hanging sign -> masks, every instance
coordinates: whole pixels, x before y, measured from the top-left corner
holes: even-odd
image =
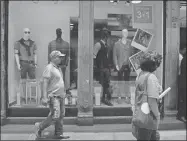
[[[132,6],[133,16],[132,14],[133,18],[132,17],[133,24],[133,28],[141,28],[152,29],[154,24],[153,15],[153,6],[151,5],[134,5]]]

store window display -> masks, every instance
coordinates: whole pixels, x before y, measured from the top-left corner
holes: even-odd
[[[40,1],[36,3],[29,1],[19,2],[21,1],[9,1],[8,28],[8,46],[7,44],[8,52],[8,86],[9,90],[8,95],[8,107],[12,108],[16,107],[17,108],[45,108],[41,103],[41,98],[43,94],[43,84],[42,75],[46,65],[50,59],[48,59],[48,55],[54,50],[58,50],[64,54],[66,54],[65,58],[61,63],[63,73],[65,77],[64,77],[66,93],[72,96],[72,102],[75,95],[76,99],[77,89],[73,90],[70,86],[70,78],[73,76],[70,72],[70,66],[75,64],[71,64],[70,59],[70,43],[74,43],[76,41],[71,42],[72,40],[71,34],[70,21],[71,17],[78,17],[79,13],[79,2],[73,1],[75,2],[68,1],[55,3],[52,1]],[[61,13],[61,19],[57,16],[52,16],[58,14],[56,13]],[[76,101],[72,104],[66,103],[66,105],[75,105]],[[76,46],[75,54],[77,54],[78,47]],[[49,6],[51,10],[49,12]],[[21,7],[22,11],[19,10]],[[57,27],[59,29],[56,31]],[[72,26],[75,28],[75,25]]]
[[[99,85],[101,77],[101,75],[100,77],[101,72],[98,68],[96,58],[98,49],[99,49],[101,32],[103,28],[100,27],[105,27],[111,35],[107,37],[106,45],[107,47],[107,51],[108,69],[109,70],[108,77],[109,87],[108,89],[110,93],[110,103],[114,106],[125,106],[130,105],[132,94],[134,93],[135,83],[136,74],[133,69],[129,60],[129,57],[136,53],[138,51],[133,47],[131,46],[131,42],[135,33],[136,29],[124,27],[119,29],[120,28],[116,28],[108,26],[106,22],[108,20],[102,20],[102,22],[96,19],[95,21],[95,30],[94,34],[95,46],[93,47],[94,53],[94,82],[93,86],[94,90],[94,105],[97,106],[109,106],[111,105],[105,103],[103,99],[103,95],[105,92],[104,86],[100,85]],[[100,29],[100,31],[96,30],[96,29]],[[102,54],[102,58],[104,57]],[[106,96],[108,95],[107,93]],[[97,102],[100,101],[102,102]],[[97,47],[98,44],[98,48]]]
[[[27,79],[35,79],[35,70],[37,66],[37,53],[36,55],[37,48],[36,44],[32,39],[31,41],[30,36],[31,32],[29,28],[24,28],[23,31],[23,38],[15,42],[14,47],[15,54],[15,58],[18,70],[19,70],[21,79],[20,83],[21,87],[22,91],[23,90],[20,94],[20,103],[17,100],[18,104],[24,104],[25,104],[28,98],[26,92],[26,85]]]

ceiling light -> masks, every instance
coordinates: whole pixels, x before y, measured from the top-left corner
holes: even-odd
[[[116,4],[120,1],[118,0],[110,0],[111,3]]]
[[[136,4],[143,2],[141,1],[132,0],[131,3]]]

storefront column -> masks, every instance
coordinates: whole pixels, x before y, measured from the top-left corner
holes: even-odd
[[[167,1],[166,4],[166,56],[165,83],[165,88],[171,87],[171,91],[169,93],[165,98],[165,102],[164,100],[166,110],[175,110],[177,105],[178,89],[178,68],[179,52],[180,26],[179,18],[180,14],[180,1]]]
[[[78,121],[78,125],[93,125],[93,97],[92,93],[93,79],[93,52],[93,39],[94,31],[93,33],[94,17],[94,1],[79,1],[79,18],[78,39]]]
[[[7,65],[6,55],[7,55],[5,47],[5,39],[4,41],[5,37],[5,1],[1,1],[1,36],[0,40],[1,44],[0,52],[1,60],[1,64],[0,68],[1,72],[1,80],[0,84],[1,84],[0,88],[1,96],[1,124],[4,124],[2,123],[3,121],[6,117],[6,108],[7,100],[6,102],[7,88],[7,70],[6,63]]]

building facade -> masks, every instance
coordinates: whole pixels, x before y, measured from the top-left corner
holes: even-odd
[[[100,86],[94,76],[93,48],[95,43],[100,39],[100,31],[103,27],[107,27],[111,31],[111,36],[108,42],[111,52],[111,66],[113,66],[112,51],[114,43],[121,38],[121,32],[125,27],[129,32],[128,39],[132,40],[138,28],[143,29],[152,35],[153,37],[149,46],[148,50],[155,50],[163,55],[163,62],[160,67],[156,72],[158,79],[165,90],[168,86],[172,88],[168,95],[164,99],[164,111],[176,109],[177,101],[177,87],[178,63],[178,57],[180,41],[180,23],[179,19],[180,11],[180,1],[144,1],[138,4],[134,4],[121,1],[117,3],[106,1],[18,1],[1,1],[1,117],[4,118],[15,116],[19,117],[24,116],[32,117],[39,116],[43,116],[47,114],[47,108],[42,106],[39,100],[42,94],[41,87],[41,77],[44,69],[48,62],[48,48],[49,42],[56,39],[55,31],[57,27],[63,30],[62,39],[66,41],[70,44],[70,60],[66,70],[66,82],[72,94],[73,98],[71,104],[66,103],[67,109],[67,116],[76,116],[79,124],[85,124],[93,125],[94,116],[98,115],[93,112],[106,106],[97,101],[97,94],[101,92]],[[23,28],[30,28],[31,40],[35,41],[37,48],[37,54],[36,83],[38,94],[33,87],[30,93],[25,90],[22,85],[23,90],[26,94],[24,103],[20,98],[20,87],[21,83],[20,73],[16,65],[14,48],[15,42],[23,38]],[[125,97],[133,97],[134,91],[134,84],[136,73],[131,67],[130,77],[130,81],[119,81],[117,77],[117,73],[113,67],[111,67],[111,78],[112,98],[114,105],[111,109],[118,107],[126,108],[130,109],[132,100],[128,102]],[[133,55],[138,52],[137,48],[133,47]],[[130,117],[132,113],[128,112]],[[119,97],[121,100],[119,103]]]

